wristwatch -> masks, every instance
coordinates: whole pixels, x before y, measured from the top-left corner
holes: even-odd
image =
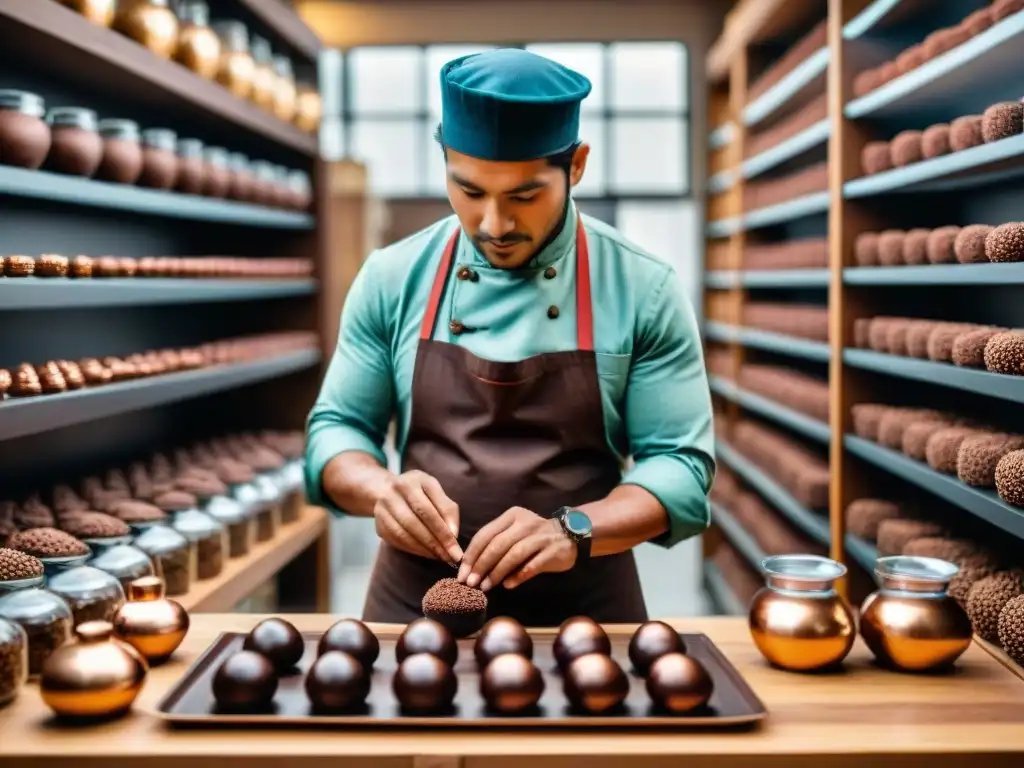
[[[583,511],[566,506],[559,509],[554,516],[559,523],[564,534],[577,545],[577,566],[590,560],[592,537],[592,524],[590,519]]]

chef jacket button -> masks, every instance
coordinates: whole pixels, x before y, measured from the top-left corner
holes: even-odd
[[[560,312],[557,306],[552,305],[548,309],[547,314],[550,319],[555,319],[559,317]]]
[[[460,335],[464,331],[465,327],[461,322],[457,321],[451,321],[449,325],[450,332],[454,335]]]
[[[557,270],[553,267],[549,267],[543,272],[545,279],[553,279],[557,274]]]
[[[479,279],[476,272],[467,266],[463,266],[458,269],[457,274],[458,279],[463,280],[468,280],[475,282]]]

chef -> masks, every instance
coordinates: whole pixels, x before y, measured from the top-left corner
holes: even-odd
[[[422,615],[421,597],[440,578],[453,577],[488,592],[489,615],[510,615],[528,626],[553,626],[572,615],[586,614],[601,622],[639,622],[648,619],[632,548],[647,541],[667,548],[706,529],[709,519],[707,495],[714,474],[712,410],[695,315],[672,266],[629,242],[615,229],[578,212],[570,193],[586,170],[589,147],[578,138],[580,106],[592,87],[583,75],[522,49],[501,49],[451,60],[440,71],[442,118],[436,135],[445,158],[447,193],[455,214],[368,256],[352,285],[343,309],[337,347],[308,422],[307,491],[311,502],[348,515],[372,517],[381,540],[362,617],[368,621],[405,623]],[[383,448],[392,420],[402,473],[388,471]]]

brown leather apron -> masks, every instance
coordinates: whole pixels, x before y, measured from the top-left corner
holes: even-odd
[[[454,232],[441,259],[423,319],[412,384],[412,408],[403,471],[418,469],[436,478],[460,509],[459,543],[464,549],[477,531],[511,507],[519,505],[548,518],[563,506],[577,506],[603,498],[621,481],[620,463],[607,444],[594,346],[588,247],[582,222],[578,220],[576,239],[578,343],[575,351],[539,354],[519,362],[498,362],[481,359],[458,345],[432,339],[440,301],[450,274],[459,231]],[[556,626],[570,616],[585,615],[606,623],[646,621],[647,614],[632,550],[621,554],[595,557],[565,573],[539,575],[510,591],[500,585],[490,590],[488,616],[509,615],[528,626]],[[447,563],[412,555],[381,542],[362,615],[366,621],[406,623],[422,615],[420,599],[433,582],[456,573]]]

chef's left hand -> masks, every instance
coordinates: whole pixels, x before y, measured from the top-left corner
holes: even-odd
[[[507,588],[513,588],[541,573],[568,571],[574,566],[577,554],[577,545],[566,536],[557,520],[542,517],[522,507],[513,507],[480,529],[466,548],[460,567],[458,578],[463,582],[486,591],[501,583]]]

